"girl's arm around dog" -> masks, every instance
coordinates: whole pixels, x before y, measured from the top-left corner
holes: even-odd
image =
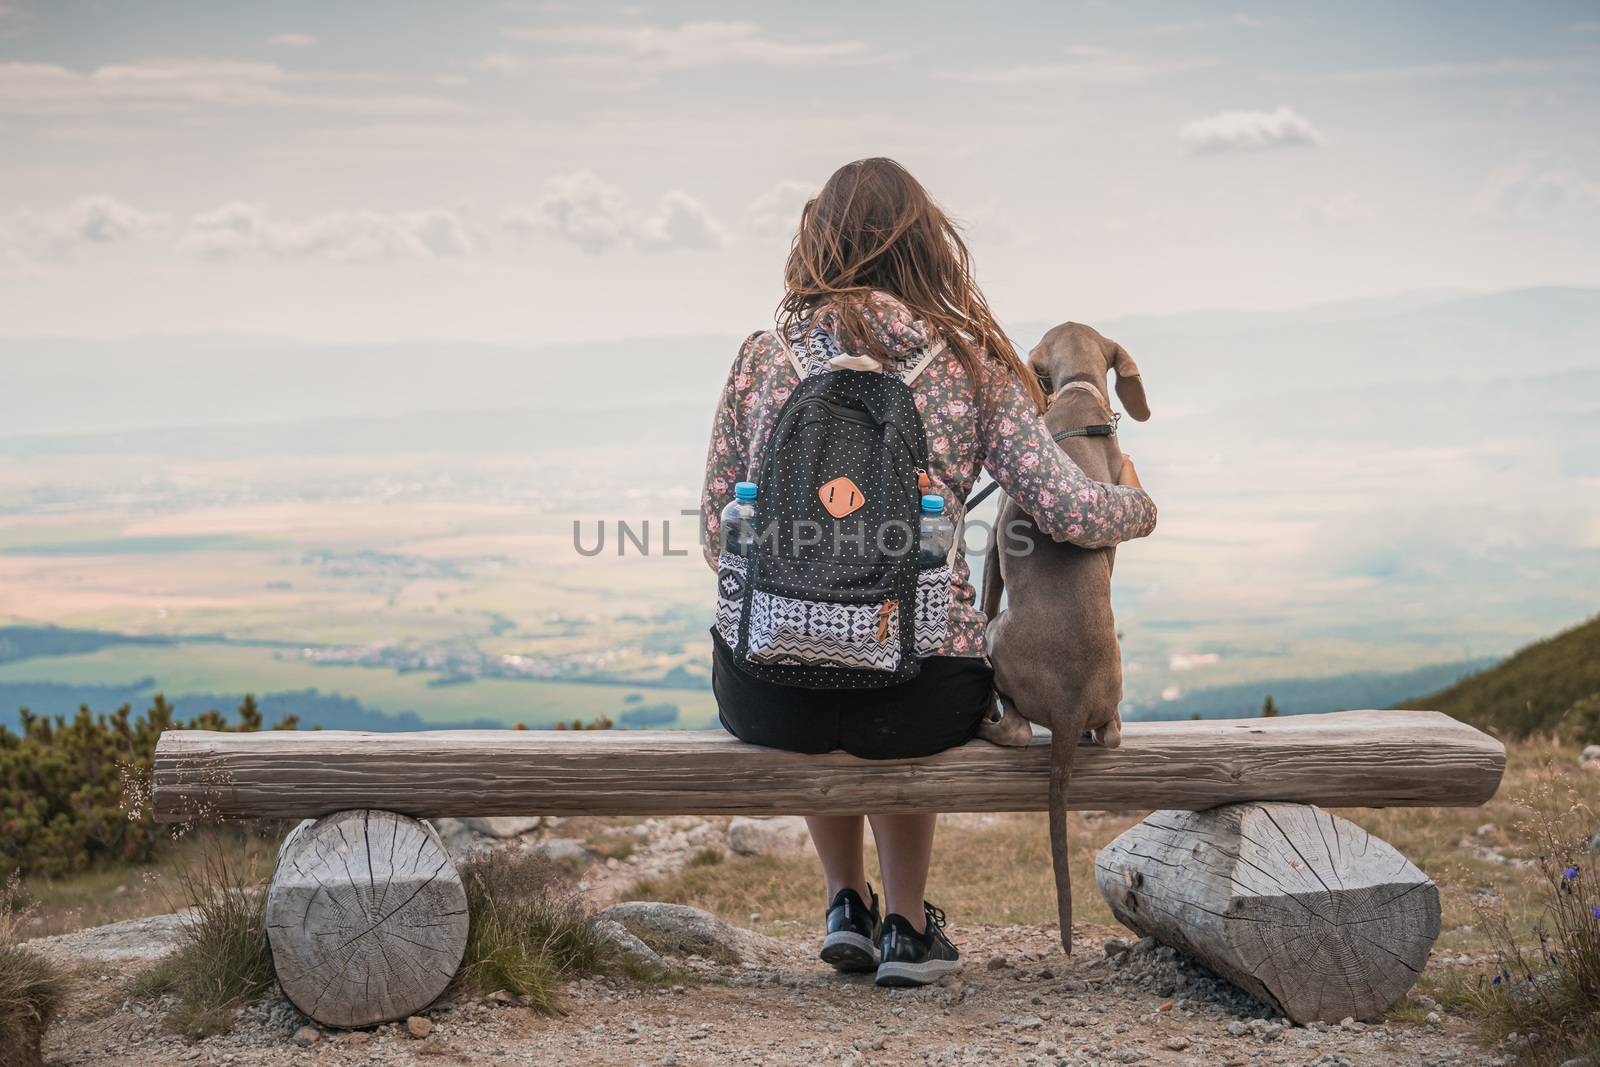
[[[1049,537],[1087,548],[1107,547],[1151,533],[1156,524],[1156,506],[1144,489],[1131,485],[1110,485],[1092,480],[1060,450],[1018,381],[996,369],[983,380],[979,406],[980,445],[985,455],[984,465],[1003,488]]]

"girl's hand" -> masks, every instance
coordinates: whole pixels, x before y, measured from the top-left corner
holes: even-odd
[[[1132,457],[1128,455],[1123,455],[1123,464],[1117,478],[1117,485],[1128,486],[1136,488],[1142,488]]]

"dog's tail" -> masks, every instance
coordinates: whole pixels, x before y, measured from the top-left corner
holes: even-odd
[[[1072,951],[1072,918],[1073,912],[1067,829],[1067,791],[1073,762],[1078,745],[1078,738],[1053,731],[1051,741],[1051,766],[1049,792],[1049,825],[1054,876],[1056,884],[1061,943],[1068,956]]]

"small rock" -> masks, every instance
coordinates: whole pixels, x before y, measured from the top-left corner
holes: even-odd
[[[1105,957],[1110,958],[1123,955],[1130,951],[1131,946],[1125,940],[1117,938],[1109,938],[1102,943]]]
[[[996,955],[988,958],[986,962],[986,969],[992,971],[997,971],[1007,969],[1011,966],[1010,961],[1003,956]]]
[[[487,999],[501,1005],[513,1005],[517,1003],[517,997],[507,990],[501,989],[493,992],[488,995]]]
[[[804,818],[797,816],[763,817],[759,818],[739,816],[730,821],[727,830],[727,845],[730,850],[741,855],[793,855],[805,852],[811,841]]]
[[[433,1029],[433,1024],[428,1018],[412,1015],[405,1020],[405,1028],[412,1038],[421,1039],[428,1037]]]
[[[1586,746],[1583,750],[1580,758],[1580,762],[1587,763],[1596,761],[1600,761],[1600,744],[1592,744]]]
[[[595,933],[621,957],[647,969],[667,970],[666,962],[656,952],[614,919],[598,919],[593,926]]]
[[[292,1036],[291,1040],[296,1046],[307,1047],[316,1044],[321,1038],[321,1032],[314,1027],[307,1025],[296,1030]]]
[[[1435,1011],[1429,1011],[1425,1016],[1424,1021],[1427,1025],[1436,1026],[1441,1022],[1441,1016],[1439,1012]]]
[[[555,863],[579,867],[587,866],[593,858],[587,849],[579,841],[569,838],[553,838],[536,844],[528,850],[533,854],[541,856]]]
[[[459,820],[468,829],[498,839],[507,839],[520,836],[541,826],[543,819],[538,816],[525,817],[506,816],[502,817],[475,817],[463,818]]]
[[[1168,1050],[1177,1051],[1181,1051],[1189,1047],[1189,1040],[1180,1035],[1167,1039],[1164,1045]]]
[[[1491,822],[1482,824],[1476,828],[1475,835],[1480,838],[1489,836],[1494,834],[1498,830],[1497,825]]]

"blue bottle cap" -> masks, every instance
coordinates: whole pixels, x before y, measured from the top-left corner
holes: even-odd
[[[926,494],[921,497],[921,511],[926,514],[943,514],[945,507],[945,500],[941,495],[933,494]]]
[[[757,499],[758,495],[758,487],[756,483],[746,481],[742,481],[735,484],[735,498],[742,501],[752,501]]]

